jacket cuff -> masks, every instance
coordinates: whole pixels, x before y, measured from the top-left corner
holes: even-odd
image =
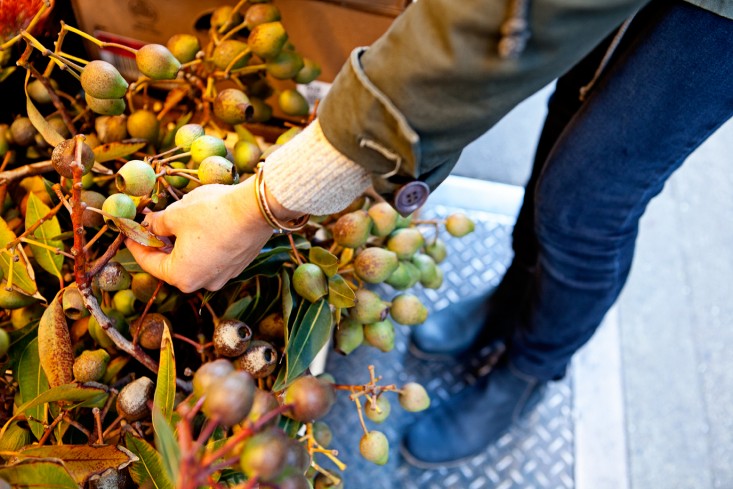
[[[318,114],[326,138],[342,153],[369,171],[375,189],[380,193],[391,193],[402,183],[419,177],[420,145],[419,136],[393,102],[368,79],[359,59],[368,48],[357,48],[352,53],[349,60],[340,71],[328,95],[319,105]],[[368,127],[362,122],[369,121]]]
[[[370,183],[368,173],[359,165],[355,163],[331,145],[322,132],[319,122],[315,120],[293,139],[271,154],[267,159],[264,168],[264,176],[268,189],[281,205],[290,210],[316,215],[327,215],[343,210],[365,191]]]

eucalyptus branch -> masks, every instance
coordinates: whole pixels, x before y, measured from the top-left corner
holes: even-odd
[[[53,167],[50,160],[24,165],[14,169],[0,172],[0,185],[3,185],[25,177],[39,175],[53,171]]]

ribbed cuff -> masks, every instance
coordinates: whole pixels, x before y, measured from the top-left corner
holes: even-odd
[[[334,148],[323,134],[319,123],[316,119],[299,134],[268,157],[264,169],[264,178],[270,192],[281,205],[290,210],[317,215],[324,215],[339,212],[350,204],[366,190],[371,182],[367,171]]]

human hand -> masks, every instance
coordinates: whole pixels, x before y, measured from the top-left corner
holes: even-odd
[[[179,201],[172,204],[162,211],[149,214],[145,219],[151,232],[159,236],[175,237],[173,249],[168,253],[160,249],[143,246],[128,239],[126,243],[137,262],[147,272],[187,293],[200,289],[219,290],[232,278],[237,276],[258,254],[273,232],[260,213],[254,191],[254,177],[236,185],[204,185],[187,194]],[[282,210],[271,198],[267,201],[283,215]]]

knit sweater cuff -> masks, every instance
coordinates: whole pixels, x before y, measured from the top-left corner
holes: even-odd
[[[290,141],[274,152],[267,159],[264,168],[264,178],[270,192],[281,205],[289,210],[318,215],[324,215],[338,212],[345,208],[365,191],[371,182],[367,171],[334,148],[323,134],[317,119]]]

